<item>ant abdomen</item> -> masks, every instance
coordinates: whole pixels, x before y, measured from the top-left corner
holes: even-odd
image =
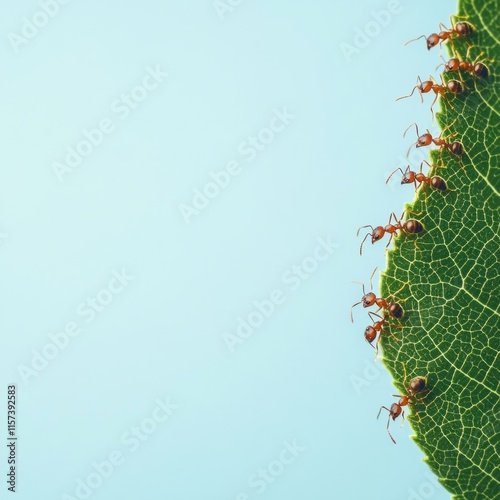
[[[447,190],[447,186],[445,181],[440,177],[436,176],[433,176],[430,180],[430,185],[434,188],[443,191]]]
[[[454,28],[457,34],[461,36],[465,36],[469,35],[473,32],[473,28],[472,27],[469,23],[465,22],[457,22]]]
[[[412,234],[416,234],[421,233],[424,229],[423,225],[418,221],[414,219],[410,219],[405,222],[404,227],[406,231]]]
[[[417,393],[422,392],[427,389],[426,388],[426,382],[425,378],[421,377],[415,377],[410,381],[409,388],[412,393]]]
[[[389,314],[393,317],[399,319],[403,317],[404,313],[403,309],[400,304],[396,303],[390,303],[388,309]]]
[[[461,156],[463,153],[463,147],[461,143],[456,141],[452,143],[449,148],[450,152],[457,156]]]

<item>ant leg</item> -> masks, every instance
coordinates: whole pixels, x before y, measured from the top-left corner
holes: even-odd
[[[378,267],[377,265],[374,269],[370,278],[370,290],[373,290],[373,286],[372,281],[373,277],[375,274],[378,268]]]
[[[474,62],[471,64],[475,64],[479,62],[480,62],[480,57],[484,55],[484,52],[481,52],[476,58]],[[487,61],[488,62],[493,63],[495,62],[494,58],[493,60],[488,58],[484,58],[483,61]],[[473,47],[472,45],[471,48]]]
[[[422,182],[419,187],[421,187],[421,192],[423,193],[424,197],[424,204],[428,203],[427,202],[427,201],[426,183]]]
[[[388,422],[386,428],[389,435],[394,444],[397,444],[395,440],[389,430],[389,427],[391,415],[389,414]]]
[[[447,28],[444,24],[440,22],[439,24],[439,28],[443,31],[451,31],[451,30]],[[451,17],[450,18],[450,22],[453,30],[453,23],[451,19]]]
[[[400,222],[394,212],[392,212],[389,219],[388,224],[391,225],[391,223],[392,219],[394,219],[394,223],[397,224]]]
[[[372,317],[372,316],[376,316],[377,317],[381,320],[385,319],[384,318],[378,314],[374,312],[370,311],[369,310],[368,314],[372,322],[375,322]]]
[[[434,165],[429,163],[427,160],[423,160],[420,165],[420,173],[422,173],[423,169],[423,164],[426,163],[429,168],[428,174],[430,174],[431,170],[435,167],[437,171],[438,168],[447,168],[443,166],[444,167],[436,166]]]
[[[414,212],[409,209],[405,209],[403,212],[403,213],[399,222],[401,222],[401,221],[403,217],[406,213],[409,213],[413,215],[417,215],[418,216],[422,214],[422,212]]]
[[[417,250],[418,250],[417,240],[418,239],[414,238],[411,240],[413,243],[416,251]],[[408,234],[407,236],[409,236]]]
[[[431,104],[430,108],[432,120],[433,123],[435,120],[435,114],[433,110],[433,107],[436,102],[438,98],[439,93],[436,93],[436,94],[432,103]]]
[[[451,14],[450,17],[450,22],[452,26],[454,26],[453,19],[453,18],[460,19],[467,19],[470,17],[467,15],[460,15],[460,16],[455,14]]]
[[[454,18],[459,19],[467,19],[470,17],[467,15],[459,15],[453,14],[451,15],[450,16],[450,22],[453,30],[454,28],[455,30],[455,24],[454,24],[452,19]],[[476,29],[475,27],[471,25],[471,26],[475,31]],[[470,24],[469,22],[468,24]]]
[[[386,246],[386,250],[387,250],[391,242],[394,235],[394,233],[391,233],[389,237],[389,240]]]
[[[378,413],[377,418],[377,420],[380,416],[381,410],[384,409],[390,413],[390,411],[387,407],[383,406],[382,405]]]
[[[374,362],[376,362],[378,358],[379,349],[379,345],[381,338],[381,332],[380,332],[376,341],[375,352]]]

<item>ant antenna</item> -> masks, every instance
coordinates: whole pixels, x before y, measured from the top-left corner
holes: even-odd
[[[414,39],[410,40],[404,44],[404,46],[408,45],[408,44],[418,40],[422,38],[426,38],[426,35],[421,35],[421,36]]]

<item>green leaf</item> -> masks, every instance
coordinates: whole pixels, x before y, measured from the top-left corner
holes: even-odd
[[[453,48],[462,60],[483,60],[491,73],[487,79],[474,77],[464,71],[447,74],[445,79],[462,79],[466,87],[463,94],[439,99],[441,111],[436,118],[446,140],[462,142],[465,152],[460,158],[445,150],[432,150],[430,163],[441,164],[446,168],[433,168],[429,174],[442,176],[451,189],[442,193],[429,187],[419,190],[413,203],[406,207],[414,213],[406,216],[421,221],[426,229],[422,234],[396,237],[394,249],[388,252],[387,268],[381,279],[381,297],[389,297],[406,284],[394,299],[401,303],[405,311],[402,329],[390,328],[399,341],[386,332],[382,334],[381,343],[384,355],[384,363],[394,378],[398,390],[405,391],[411,378],[425,375],[430,391],[426,397],[418,396],[410,421],[415,433],[414,439],[424,452],[429,466],[455,498],[472,499],[500,499],[500,407],[499,398],[500,366],[498,361],[499,343],[499,267],[500,109],[500,8],[498,0],[462,0],[457,13],[475,28],[469,37],[453,37]],[[429,57],[429,66],[434,67],[439,61],[439,48],[433,48]],[[429,55],[422,41],[423,57]],[[409,378],[405,381],[403,363]],[[467,57],[468,44],[472,46]]]

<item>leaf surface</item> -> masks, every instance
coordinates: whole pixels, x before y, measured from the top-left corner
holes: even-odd
[[[458,7],[458,15],[473,26],[474,32],[466,38],[454,38],[452,47],[461,60],[483,60],[491,75],[486,79],[474,77],[464,71],[446,74],[445,80],[462,79],[466,87],[463,94],[439,99],[441,111],[436,116],[444,139],[462,142],[464,154],[458,157],[445,150],[432,150],[430,163],[444,167],[434,167],[427,175],[440,175],[451,189],[443,193],[426,186],[425,192],[419,189],[413,203],[406,207],[414,213],[406,216],[421,221],[425,228],[422,234],[396,237],[393,250],[388,251],[386,271],[381,276],[381,297],[388,297],[405,285],[394,298],[404,307],[403,329],[390,329],[400,341],[385,333],[381,339],[385,363],[399,390],[404,391],[412,377],[425,375],[430,392],[414,406],[410,421],[415,433],[413,438],[425,453],[427,464],[456,499],[500,499],[500,478],[499,327],[500,198],[500,4],[498,0],[461,0]],[[439,48],[433,48],[428,57],[430,67],[438,61]],[[409,378],[405,381],[403,363]],[[427,52],[423,42],[422,52]]]

